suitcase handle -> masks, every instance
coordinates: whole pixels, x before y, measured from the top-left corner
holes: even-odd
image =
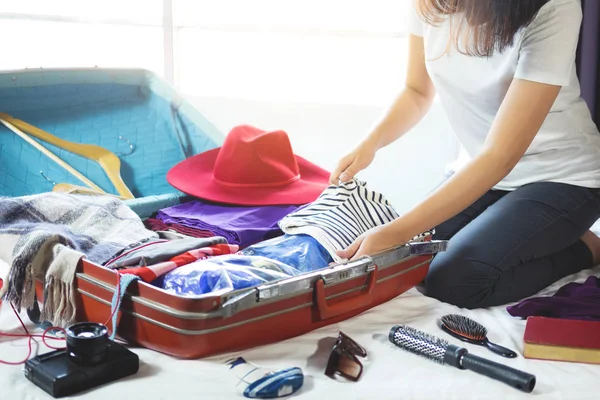
[[[368,305],[372,302],[374,288],[377,281],[378,269],[376,265],[370,273],[366,291],[359,295],[340,302],[334,305],[330,305],[327,303],[325,291],[325,284],[322,278],[315,283],[315,291],[317,307],[319,314],[321,320],[332,318],[352,311]]]

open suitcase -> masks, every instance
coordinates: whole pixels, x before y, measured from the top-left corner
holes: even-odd
[[[276,342],[349,318],[390,300],[416,285],[424,279],[433,255],[445,249],[446,241],[435,241],[426,233],[413,242],[378,255],[326,268],[299,276],[220,295],[209,294],[196,297],[178,296],[141,281],[134,282],[127,288],[118,315],[117,335],[126,341],[181,358],[197,358]],[[121,176],[136,198],[126,202],[143,219],[159,209],[188,200],[186,196],[172,188],[165,179],[167,171],[175,164],[190,156],[219,146],[225,137],[189,103],[160,78],[145,70],[83,69],[18,71],[0,74],[0,110],[70,141],[100,145],[121,156]],[[0,196],[19,196],[51,191],[55,182],[82,184],[2,126],[0,126]],[[113,270],[84,260],[78,268],[75,281],[77,293],[77,320],[104,323],[111,312],[111,303],[117,284],[118,274]],[[89,160],[44,144],[109,193],[117,194],[101,168]],[[42,282],[38,282],[37,294],[42,301]]]

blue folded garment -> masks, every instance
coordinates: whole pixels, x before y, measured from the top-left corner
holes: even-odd
[[[303,273],[309,272],[326,267],[333,261],[332,257],[322,245],[315,239],[309,235],[301,234],[287,234],[266,240],[243,249],[238,254],[253,256],[260,256],[283,263]]]
[[[287,278],[301,274],[298,270],[284,264],[258,256],[247,256],[234,254],[218,256],[194,262],[171,271],[164,276],[160,285],[164,289],[180,295],[196,296],[208,293],[233,291],[280,279]]]

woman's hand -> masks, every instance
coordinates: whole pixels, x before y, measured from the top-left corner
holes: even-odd
[[[340,182],[347,182],[353,179],[356,174],[369,166],[374,159],[377,149],[376,147],[368,142],[363,142],[354,150],[339,161],[335,169],[330,176],[330,184],[336,185]]]
[[[336,252],[340,258],[353,260],[365,255],[372,255],[392,248],[403,244],[410,240],[410,238],[404,239],[402,235],[398,233],[394,226],[391,223],[378,226],[369,230],[357,238],[348,248]]]

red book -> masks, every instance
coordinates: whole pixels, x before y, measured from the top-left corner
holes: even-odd
[[[524,337],[524,357],[534,359],[600,364],[600,321],[577,320],[540,317],[535,316],[527,319]]]

